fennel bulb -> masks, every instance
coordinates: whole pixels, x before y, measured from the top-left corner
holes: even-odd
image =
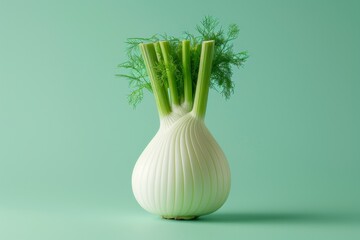
[[[140,156],[133,171],[132,180],[132,186],[135,197],[141,206],[149,212],[163,216],[164,218],[185,219],[193,218],[213,212],[222,206],[228,196],[230,188],[230,170],[225,155],[205,125],[203,119],[196,117],[191,111],[180,117],[171,118],[174,116],[164,117],[161,121],[161,125],[159,130]]]

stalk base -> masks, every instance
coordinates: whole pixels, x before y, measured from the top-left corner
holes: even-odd
[[[200,216],[160,216],[164,219],[171,220],[194,220],[198,218]]]

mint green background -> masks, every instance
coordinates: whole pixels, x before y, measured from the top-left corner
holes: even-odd
[[[360,237],[360,127],[360,83],[360,1],[193,1],[135,1],[20,1],[0,0],[0,239],[8,240],[37,239],[148,239],[279,239],[355,239]],[[248,49],[251,56],[244,69],[235,72],[236,90],[232,100],[224,101],[214,92],[210,93],[206,122],[228,157],[232,172],[232,189],[228,201],[218,212],[194,222],[165,221],[147,213],[138,206],[131,192],[131,172],[137,158],[158,128],[158,119],[152,96],[148,94],[135,111],[127,105],[126,98],[128,91],[127,82],[114,76],[117,72],[116,65],[124,60],[125,42],[126,37],[148,36],[154,33],[180,34],[185,30],[190,30],[207,14],[218,17],[222,24],[237,23],[241,28],[241,37],[235,44],[238,50]]]

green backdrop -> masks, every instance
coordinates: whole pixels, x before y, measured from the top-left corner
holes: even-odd
[[[352,1],[282,1],[278,0],[268,1],[193,1],[138,0],[120,1],[51,1],[47,0],[21,1],[0,0],[0,239],[8,240],[53,239],[164,239],[269,239],[355,239],[360,236],[360,161],[360,113],[359,109],[360,97],[360,1]],[[206,119],[207,125],[227,155],[232,171],[232,188],[228,201],[218,212],[196,221],[189,222],[167,221],[143,211],[136,202],[131,192],[131,172],[138,156],[155,133],[159,125],[153,97],[146,93],[144,101],[134,110],[127,105],[128,84],[125,80],[115,77],[117,64],[125,60],[125,38],[147,36],[157,33],[181,34],[185,30],[191,30],[206,15],[216,16],[224,26],[236,22],[241,30],[240,38],[234,43],[237,50],[248,50],[250,57],[244,68],[235,71],[236,90],[234,96],[227,102],[216,93],[211,91]]]

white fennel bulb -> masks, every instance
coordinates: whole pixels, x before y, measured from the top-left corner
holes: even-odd
[[[230,170],[225,155],[220,147],[205,125],[203,119],[196,117],[191,111],[180,117],[169,116],[162,119],[160,129],[148,145],[140,156],[134,168],[132,178],[132,187],[136,199],[143,208],[149,212],[163,216],[164,218],[183,219],[189,219],[214,212],[223,205],[229,193],[230,187]]]

